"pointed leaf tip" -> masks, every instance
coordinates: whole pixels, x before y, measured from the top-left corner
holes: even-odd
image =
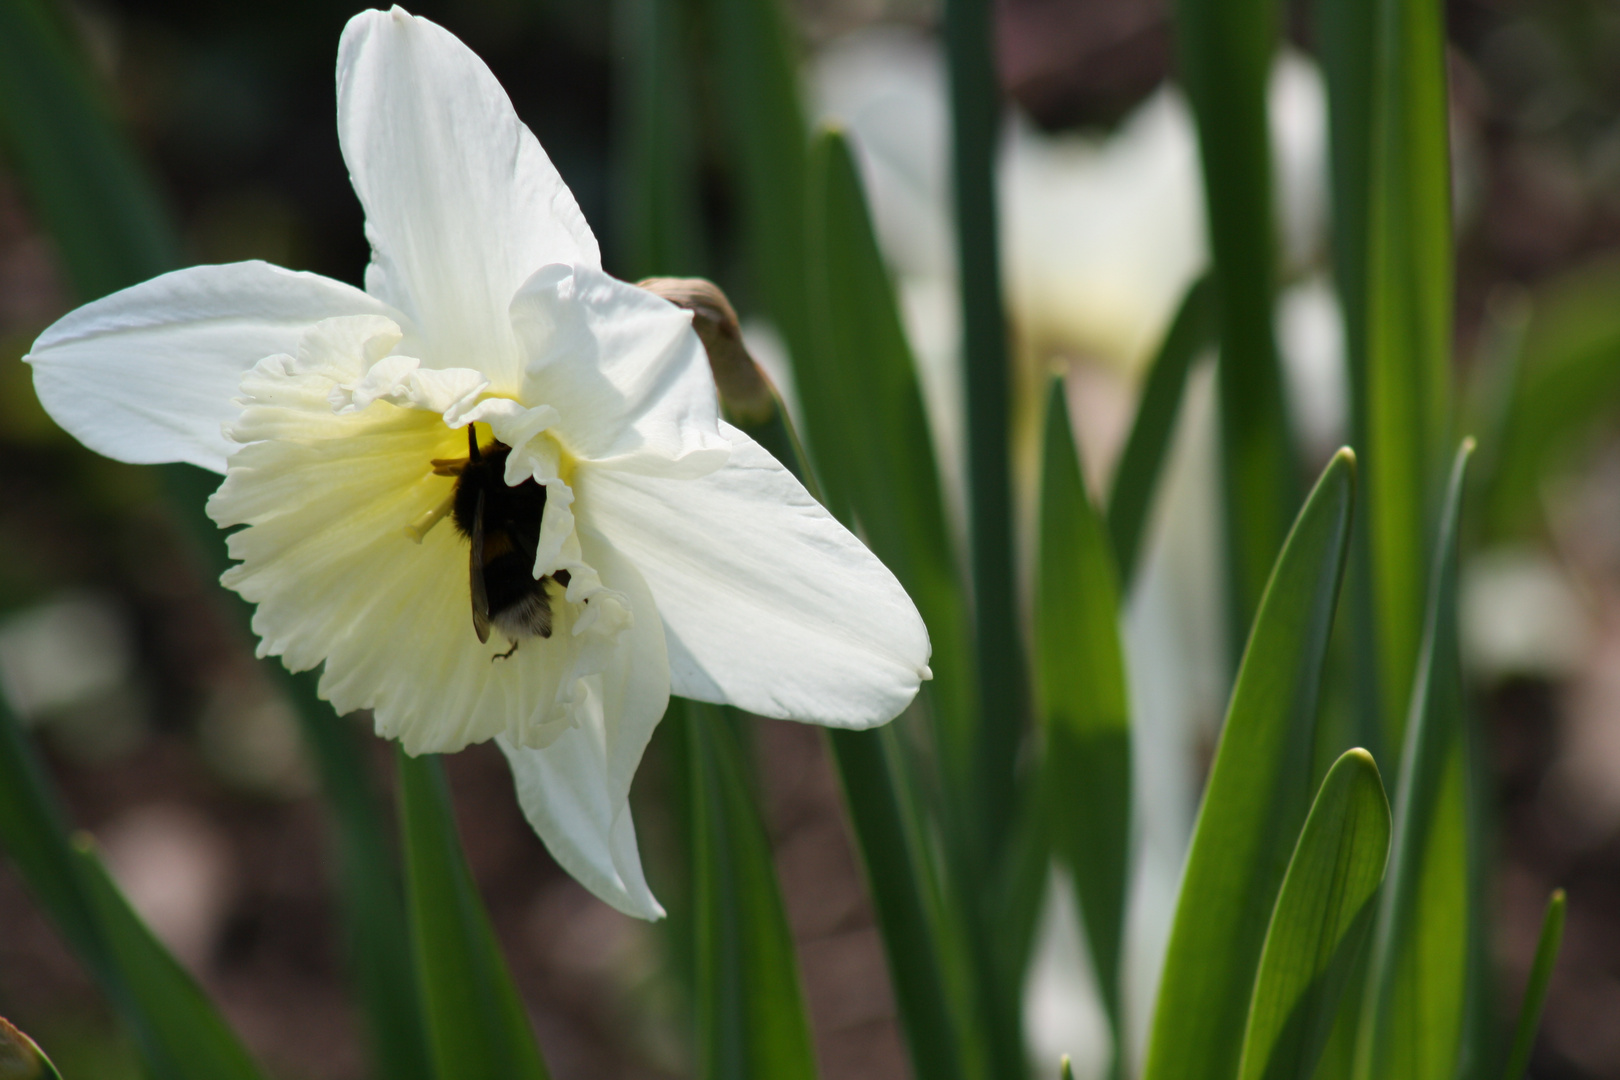
[[[51,1062],[33,1040],[4,1018],[0,1016],[0,1080],[60,1080],[59,1074]]]
[[[1536,953],[1527,983],[1503,1080],[1523,1080],[1534,1046],[1547,991],[1562,940],[1566,902],[1565,891],[1560,887],[1551,894],[1546,910]]]

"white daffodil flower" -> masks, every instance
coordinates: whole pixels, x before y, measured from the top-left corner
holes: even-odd
[[[399,739],[408,753],[449,752],[493,737],[509,758],[523,811],[560,864],[611,905],[639,917],[663,913],[643,879],[627,797],[634,770],[672,692],[775,717],[863,728],[897,716],[929,676],[927,631],[898,581],[769,454],[719,417],[715,385],[688,312],[602,272],[597,243],[567,188],[487,67],[448,31],[397,8],[358,14],[342,33],[337,68],[339,138],[373,246],[364,289],[258,262],[178,270],[75,310],[44,332],[29,355],[40,400],[62,426],[96,451],[132,463],[184,461],[225,474],[208,512],[232,533],[226,584],[254,603],[259,649],[297,671],[324,665],[319,691],[341,712],[372,709],[378,734]]]

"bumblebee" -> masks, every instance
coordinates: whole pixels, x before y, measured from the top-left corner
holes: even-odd
[[[473,626],[480,643],[487,642],[492,624],[513,644],[500,658],[509,657],[526,637],[550,638],[554,622],[547,587],[553,581],[565,588],[569,580],[566,570],[536,579],[533,573],[547,489],[530,478],[515,486],[508,486],[503,474],[510,448],[498,441],[481,449],[474,424],[468,424],[468,457],[464,460],[435,459],[432,463],[435,474],[457,477],[450,514],[459,533],[469,540],[469,580]]]

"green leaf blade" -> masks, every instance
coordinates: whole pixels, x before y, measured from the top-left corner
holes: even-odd
[[[704,0],[707,32],[711,41],[720,109],[730,137],[727,141],[741,209],[741,223],[755,299],[776,324],[798,366],[809,362],[813,354],[811,318],[806,300],[805,218],[808,129],[798,89],[798,60],[791,26],[780,0]]]
[[[1276,286],[1271,167],[1266,90],[1278,34],[1277,5],[1271,0],[1178,0],[1174,6],[1178,59],[1198,128],[1220,333],[1218,377],[1232,641],[1240,641],[1256,609],[1298,503],[1297,463],[1286,412],[1281,369],[1273,332],[1273,303]]]
[[[817,327],[817,369],[799,374],[813,446],[839,445],[843,451],[818,473],[838,504],[849,507],[845,523],[857,524],[874,551],[895,574],[915,602],[929,630],[935,678],[926,690],[947,780],[954,792],[971,792],[976,768],[973,666],[970,645],[971,632],[915,364],[868,210],[849,142],[839,130],[823,130],[811,148],[809,235],[811,305]]]
[[[1351,750],[1342,755],[1326,776],[1310,812],[1278,896],[1256,978],[1239,1073],[1240,1080],[1271,1080],[1312,1076],[1327,1042],[1376,911],[1375,898],[1385,872],[1391,828],[1389,807],[1376,766],[1365,750]]]
[[[438,1076],[445,1080],[548,1080],[548,1073],[462,851],[448,789],[439,760],[434,755],[410,756],[400,749],[397,754],[401,828],[403,832],[411,929],[420,987],[421,1007]]]
[[[688,702],[688,732],[692,771],[694,916],[697,932],[697,1003],[699,1075],[708,1080],[747,1080],[754,1077],[780,1077],[784,1080],[816,1080],[813,1047],[803,1003],[796,959],[767,836],[747,778],[745,763],[731,726],[735,718],[717,707]]]
[[[937,885],[918,818],[917,801],[909,789],[896,734],[892,726],[875,732],[828,730],[828,736],[882,933],[883,943],[915,1075],[953,1080],[978,1074],[971,1064],[982,1049],[975,1044],[976,1032],[964,1019],[970,1007],[964,1002],[968,959],[958,951],[965,945],[960,936],[947,933],[946,926],[958,926],[944,918],[937,901]]]
[[[1011,398],[1006,321],[1002,301],[995,166],[1001,105],[992,51],[995,35],[989,0],[944,0],[944,29],[951,107],[951,173],[965,380],[970,551],[974,624],[973,645],[978,677],[978,807],[986,824],[980,848],[989,859],[998,855],[999,838],[1010,833],[1017,803],[1018,754],[1029,707],[1015,598],[1011,450]],[[1001,1032],[997,1039],[1019,1043],[1021,1034]]]
[[[0,146],[16,169],[37,214],[54,237],[79,298],[88,301],[175,267],[179,257],[171,224],[152,185],[111,116],[86,62],[53,8],[38,0],[10,0],[0,7]]]
[[[620,237],[616,273],[633,281],[657,275],[680,276],[700,273],[703,268],[702,219],[695,149],[697,128],[687,50],[687,5],[680,0],[614,0],[612,11],[613,34],[621,59],[616,76],[625,101],[616,142],[615,226]]]
[[[1325,469],[1282,550],[1261,603],[1236,684],[1192,842],[1162,977],[1144,1076],[1151,1080],[1224,1080],[1238,1068],[1247,1009],[1271,910],[1309,805],[1309,775],[1317,711],[1316,698],[1343,567],[1354,489],[1354,455],[1342,449]]]
[[[1452,249],[1445,48],[1442,10],[1436,0],[1381,0],[1359,32],[1372,35],[1360,59],[1370,66],[1370,76],[1358,81],[1372,102],[1364,136],[1366,161],[1364,276],[1350,292],[1363,306],[1346,314],[1357,325],[1350,338],[1365,350],[1351,355],[1352,427],[1365,460],[1367,483],[1365,526],[1383,744],[1400,747],[1424,624],[1431,522],[1441,497],[1446,451],[1452,345]]]
[[[1038,712],[1046,738],[1047,815],[1055,846],[1075,881],[1090,953],[1117,1045],[1121,1045],[1120,958],[1127,885],[1131,806],[1130,720],[1124,660],[1119,633],[1119,588],[1109,536],[1087,493],[1061,382],[1053,383],[1046,426],[1036,604]]]

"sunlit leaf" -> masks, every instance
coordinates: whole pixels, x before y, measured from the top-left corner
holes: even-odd
[[[435,755],[410,756],[397,751],[401,829],[403,834],[410,919],[423,1016],[439,1080],[546,1080],[548,1075],[526,1013],[510,975],[462,851],[450,797],[440,761]]]
[[[1435,549],[1427,614],[1394,806],[1394,828],[1388,876],[1381,902],[1356,1053],[1356,1075],[1363,1080],[1419,1080],[1453,1073],[1462,1047],[1470,970],[1470,878],[1466,780],[1467,754],[1457,636],[1457,532],[1466,467],[1472,444],[1466,441],[1456,456]]]
[[[1347,328],[1352,440],[1362,459],[1366,510],[1360,526],[1358,568],[1367,596],[1360,629],[1374,660],[1363,679],[1373,691],[1368,707],[1377,716],[1379,748],[1399,748],[1422,630],[1432,523],[1442,490],[1450,406],[1449,374],[1452,343],[1452,248],[1443,12],[1436,0],[1380,0],[1372,5],[1323,0],[1334,161],[1335,243]]]
[[[1342,996],[1349,984],[1376,911],[1375,901],[1389,851],[1390,811],[1381,780],[1371,756],[1361,749],[1344,753],[1327,774],[1312,806],[1279,893],[1259,965],[1244,1043],[1239,1080],[1279,1080],[1311,1077],[1333,1028]]]
[[[1304,506],[1282,550],[1261,603],[1238,676],[1191,844],[1162,976],[1144,1076],[1150,1080],[1224,1080],[1238,1069],[1246,1015],[1272,909],[1308,809],[1318,687],[1342,572],[1354,491],[1354,456],[1342,449],[1327,467]]]

